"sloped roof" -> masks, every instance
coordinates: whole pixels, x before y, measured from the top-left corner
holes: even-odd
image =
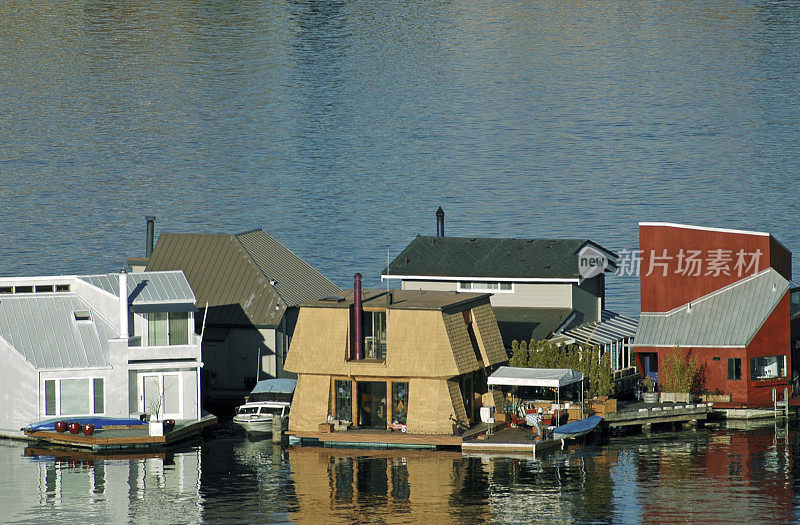
[[[53,294],[9,296],[0,297],[0,339],[18,351],[30,364],[39,369],[102,367],[109,366],[109,349],[108,340],[116,336],[112,326],[75,293],[66,292]],[[75,321],[75,311],[91,311],[91,321]]]
[[[613,265],[616,260],[616,255],[587,239],[524,239],[502,238],[474,238],[418,236],[383,270],[383,275],[400,276],[423,276],[456,277],[576,279],[580,277],[578,263],[578,253],[587,243],[609,255]]]
[[[689,303],[664,313],[642,313],[634,341],[634,347],[671,347],[677,344],[687,347],[746,347],[767,319],[789,288],[789,282],[771,267],[757,274],[747,277]]]
[[[197,306],[203,309],[208,302],[207,323],[229,325],[277,325],[287,308],[309,300],[342,293],[338,287],[261,229],[234,235],[221,235],[165,233],[161,234],[145,271],[182,270],[195,293]]]
[[[194,303],[195,297],[187,280],[180,270],[172,271],[141,273],[128,273],[127,278],[127,284],[129,304],[135,305],[158,304]],[[115,273],[106,274],[78,276],[83,280],[114,295],[119,297],[119,274]]]
[[[375,307],[384,307],[388,309],[423,310],[438,310],[457,309],[461,306],[471,303],[488,304],[490,295],[485,293],[424,290],[392,290],[388,292],[384,290],[363,288],[362,293],[362,304],[364,308]],[[351,308],[354,304],[354,290],[350,289],[337,295],[303,303],[302,306],[330,308]]]
[[[638,322],[635,318],[626,316],[605,310],[603,309],[600,322],[592,322],[580,325],[563,331],[557,335],[559,339],[567,338],[586,345],[601,345],[626,339],[633,339],[636,333]]]
[[[494,307],[495,316],[503,339],[503,343],[506,348],[510,348],[513,341],[536,341],[546,339],[557,329],[563,325],[573,311],[571,308],[536,308],[514,307]]]

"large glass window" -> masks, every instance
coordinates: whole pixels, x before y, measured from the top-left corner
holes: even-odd
[[[785,355],[774,355],[776,356],[755,357],[751,359],[751,379],[767,379],[772,378],[785,377]]]
[[[148,346],[155,346],[180,345],[185,345],[189,343],[189,325],[188,321],[189,317],[188,312],[156,312],[145,314],[148,324]]]
[[[65,379],[60,381],[60,411],[61,415],[72,414],[90,414],[90,383],[89,379]]]
[[[336,379],[334,383],[335,393],[335,411],[334,415],[337,420],[352,422],[352,382],[349,380],[340,380]]]
[[[373,312],[364,312],[364,346],[365,358],[382,360],[386,358],[386,312],[382,311],[377,311]]]
[[[102,378],[77,378],[73,379],[44,380],[45,394],[45,415],[64,416],[98,414],[104,413],[104,383]]]
[[[741,358],[727,358],[727,380],[741,380]]]
[[[167,312],[157,312],[146,314],[148,322],[148,346],[166,346],[168,343],[168,337],[169,331],[168,316]]]
[[[187,345],[189,341],[188,336],[188,312],[171,312],[169,315],[169,345]]]
[[[398,423],[405,424],[407,419],[409,384],[408,382],[392,382],[392,421]]]

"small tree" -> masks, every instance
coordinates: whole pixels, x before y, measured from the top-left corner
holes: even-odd
[[[509,361],[509,366],[516,367],[528,367],[528,360],[527,349],[523,350],[516,340],[512,342],[512,349],[513,353],[511,358]]]

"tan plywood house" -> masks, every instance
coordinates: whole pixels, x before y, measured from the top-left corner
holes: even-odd
[[[486,392],[486,376],[507,359],[488,294],[413,290],[377,291],[360,289],[360,275],[356,274],[356,293],[349,291],[342,297],[330,297],[301,305],[294,336],[284,368],[299,375],[289,419],[289,433],[314,432],[331,417],[345,424],[339,427],[378,430],[404,426],[409,434],[437,434],[452,435],[457,426],[478,420],[481,394]]]

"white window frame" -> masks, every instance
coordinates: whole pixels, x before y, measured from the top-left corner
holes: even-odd
[[[42,378],[42,394],[44,398],[42,405],[45,417],[81,417],[86,416],[88,417],[105,415],[107,403],[106,396],[107,391],[105,377],[99,376],[86,377],[78,376],[67,376],[69,377],[46,378]],[[61,409],[61,380],[89,380],[89,404],[90,412],[78,414],[62,414]],[[94,379],[101,379],[103,382],[103,412],[93,412],[94,408]],[[47,414],[46,381],[54,381],[55,385],[55,414]]]
[[[514,293],[515,287],[513,282],[503,281],[493,281],[489,280],[485,281],[473,281],[458,281],[457,287],[458,291],[484,293]],[[473,286],[478,282],[484,282],[494,284],[498,284],[498,289],[484,288],[477,288]],[[499,284],[508,284],[512,287],[507,290],[500,289]],[[464,285],[469,285],[468,287]]]
[[[154,347],[188,346],[192,344],[192,338],[194,333],[193,316],[193,312],[171,311],[161,311],[157,312],[148,312],[136,315],[141,317],[142,321],[141,332],[140,336],[142,341],[142,346]],[[156,313],[167,314],[166,322],[167,330],[167,343],[164,345],[154,345],[150,340],[150,315]],[[186,320],[187,340],[186,344],[170,344],[170,314],[187,313],[187,318]]]

